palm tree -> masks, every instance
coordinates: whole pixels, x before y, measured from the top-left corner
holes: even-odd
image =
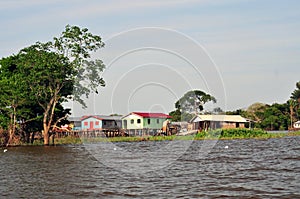
[[[298,101],[300,104],[300,81],[296,83],[296,88],[291,95],[291,98]]]
[[[293,128],[293,122],[294,108],[298,106],[298,102],[296,100],[292,99],[291,98],[288,102],[290,110],[290,116],[291,128]]]
[[[300,81],[296,83],[296,88],[292,93],[290,98],[295,101],[296,101],[296,106],[295,104],[297,118],[299,119],[298,116],[299,118],[298,111],[297,111],[300,107]]]

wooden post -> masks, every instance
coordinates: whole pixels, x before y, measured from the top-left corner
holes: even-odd
[[[55,133],[52,133],[51,137],[52,135],[52,145],[54,146],[55,145],[54,141],[55,143]]]

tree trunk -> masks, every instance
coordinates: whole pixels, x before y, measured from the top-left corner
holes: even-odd
[[[293,106],[290,106],[290,118],[291,122],[290,120],[291,124],[290,123],[291,127],[290,127],[292,130],[293,126],[293,114],[294,114],[293,110]]]
[[[44,141],[44,145],[47,145],[48,147],[49,143],[49,130],[46,126],[46,128],[44,128],[43,135]]]
[[[52,144],[54,147],[55,143],[55,134],[53,132],[51,136],[52,136]]]
[[[51,126],[54,114],[55,107],[57,103],[56,96],[52,98],[47,106],[47,108],[45,112],[44,111],[43,125],[43,129],[44,129],[43,133],[44,141],[44,145],[49,145],[50,134],[49,133]]]
[[[33,144],[35,135],[35,132],[32,132],[31,139],[31,144]]]
[[[43,124],[43,133],[44,145],[49,145],[49,128],[50,128],[47,123],[47,120],[48,114],[45,113],[44,115]]]
[[[6,144],[6,146],[10,146],[12,143],[13,137],[13,133],[11,128],[9,131],[9,133],[8,140]]]
[[[16,117],[14,113],[12,113],[11,116],[11,122],[9,130],[9,136],[6,146],[9,146],[13,144],[13,140],[15,132],[15,122],[16,118],[15,120]]]

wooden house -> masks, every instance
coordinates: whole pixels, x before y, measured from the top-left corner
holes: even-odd
[[[163,113],[155,113],[137,112],[132,112],[122,118],[122,125],[123,129],[161,129],[163,125],[163,122],[171,118],[172,117],[168,115]]]
[[[232,128],[245,128],[245,123],[249,122],[244,118],[239,115],[198,115],[194,117],[190,121],[193,125],[192,129],[196,130],[200,130],[216,129],[221,128],[225,129]]]
[[[92,115],[88,116],[83,116],[81,119],[81,129],[84,130],[95,130],[108,129],[121,128],[122,126],[121,116],[114,116],[96,115]]]

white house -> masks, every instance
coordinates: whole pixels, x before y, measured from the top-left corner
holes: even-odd
[[[300,129],[300,121],[298,121],[294,123],[293,126],[294,128],[299,129]]]

